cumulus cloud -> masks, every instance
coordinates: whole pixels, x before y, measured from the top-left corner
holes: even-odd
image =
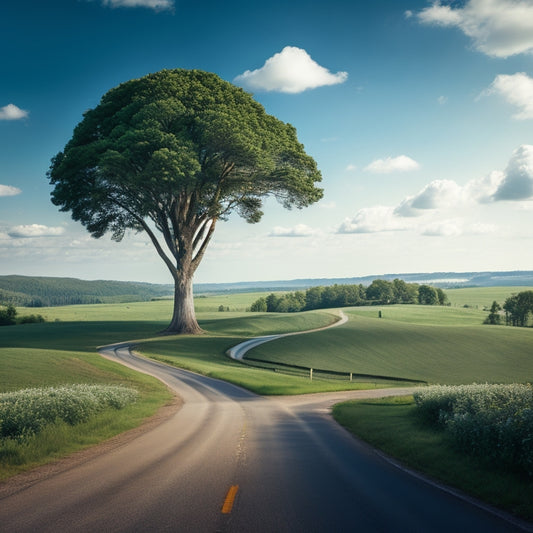
[[[22,192],[19,188],[11,186],[5,185],[0,184],[0,197],[7,196],[14,196],[19,194]]]
[[[417,170],[420,165],[413,159],[405,155],[401,155],[396,157],[388,157],[385,159],[377,159],[363,169],[368,172],[386,174],[396,172],[403,172]]]
[[[29,113],[25,110],[20,109],[20,108],[13,104],[9,104],[0,108],[0,120],[18,120],[27,117]]]
[[[533,3],[529,0],[468,0],[460,7],[454,8],[437,1],[417,14],[417,18],[421,23],[446,27],[457,27],[467,36],[471,38],[476,49],[490,56],[499,57],[508,57],[516,54],[527,53],[533,51]]]
[[[120,7],[144,7],[159,11],[173,9],[174,5],[174,0],[102,0],[102,4],[113,8]]]
[[[505,200],[521,201],[517,209],[533,209],[533,145],[523,145],[514,151],[504,171],[492,171],[487,176],[470,180],[463,186],[452,180],[434,180],[421,189],[418,193],[406,197],[395,206],[378,206],[360,209],[354,217],[345,219],[338,229],[336,233],[371,233],[406,230],[415,230],[426,236],[450,237],[464,234],[479,235],[493,233],[498,229],[494,225],[480,222],[474,223],[466,223],[460,218],[448,218],[454,215],[461,214],[474,206]]]
[[[299,224],[291,228],[287,228],[279,226],[276,226],[268,236],[275,237],[307,237],[315,235],[319,232],[316,230],[304,224]]]
[[[397,215],[406,217],[419,215],[421,210],[428,210],[451,207],[463,202],[463,189],[455,182],[451,180],[434,180],[423,188],[418,194],[406,198],[395,208],[394,213]]]
[[[505,176],[504,171],[492,171],[486,176],[479,178],[470,180],[464,187],[463,197],[468,201],[482,204],[492,202],[494,198],[494,196]]]
[[[526,200],[533,197],[533,145],[521,145],[513,154],[503,174],[503,178],[493,196],[494,201],[507,200]]]
[[[395,216],[393,207],[385,206],[374,206],[376,207],[364,208],[359,210],[353,218],[346,218],[337,231],[337,233],[345,234],[356,233],[372,233],[388,231],[399,231],[408,229],[408,224],[400,218]]]
[[[32,224],[28,225],[21,225],[15,226],[10,228],[7,233],[10,237],[15,238],[30,238],[34,237],[57,236],[62,235],[65,231],[63,227],[49,227],[44,225],[36,224]]]
[[[505,170],[501,171],[496,170],[483,177],[472,179],[462,186],[451,180],[434,180],[413,196],[409,196],[402,200],[394,210],[395,215],[406,217],[420,216],[426,210],[445,209],[502,200],[525,200],[533,198],[533,145],[522,145],[513,153]]]
[[[482,94],[491,94],[496,93],[502,96],[511,104],[521,110],[512,117],[519,120],[533,119],[533,79],[528,76],[523,72],[512,75],[498,75],[494,80],[490,87]]]
[[[248,70],[235,78],[234,82],[252,90],[267,91],[277,91],[287,93],[297,93],[323,86],[339,84],[345,82],[348,76],[347,72],[338,72],[334,74],[314,61],[306,51],[298,47],[287,46],[282,51],[267,59],[263,67],[252,71]]]

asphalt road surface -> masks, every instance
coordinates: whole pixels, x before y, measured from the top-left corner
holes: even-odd
[[[237,532],[249,533],[314,532],[457,532],[504,532],[533,530],[527,525],[507,519],[410,474],[395,466],[338,426],[329,415],[330,406],[338,401],[369,393],[358,392],[265,399],[227,383],[194,374],[131,355],[125,346],[106,350],[106,356],[158,377],[180,395],[184,402],[180,409],[158,425],[123,444],[31,483],[0,486],[0,531],[5,532]],[[398,389],[380,392],[388,394],[398,393]]]

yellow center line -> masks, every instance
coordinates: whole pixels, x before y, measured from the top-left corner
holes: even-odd
[[[230,514],[235,500],[236,495],[238,491],[239,487],[238,485],[233,485],[229,489],[222,507],[222,514]]]

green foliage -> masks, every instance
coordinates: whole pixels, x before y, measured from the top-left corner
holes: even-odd
[[[120,242],[127,230],[145,231],[173,277],[175,284],[174,316],[166,332],[183,333],[199,333],[192,300],[192,279],[210,241],[217,222],[236,212],[249,223],[261,220],[263,200],[272,195],[287,208],[303,208],[319,200],[323,193],[316,185],[322,178],[317,166],[298,141],[295,128],[272,117],[247,93],[211,73],[194,70],[175,69],[162,71],[124,83],[105,94],[97,107],[87,112],[63,151],[54,156],[48,175],[53,188],[51,202],[83,224],[96,239],[110,232],[113,239]]]
[[[247,221],[256,222],[261,216],[261,198],[272,193],[285,205],[302,207],[321,198],[322,192],[313,185],[321,179],[314,160],[306,155],[296,138],[295,128],[266,114],[263,108],[249,94],[212,74],[200,71],[176,69],[163,71],[123,83],[104,95],[99,106],[87,112],[64,151],[54,158],[49,174],[53,186],[53,202],[64,210],[72,211],[73,218],[82,222],[96,238],[111,230],[115,238],[121,239],[125,228],[139,229],[140,217],[153,217],[158,225],[166,226],[170,207],[185,208],[178,203],[184,193],[199,213],[213,219],[226,216],[235,208]]]
[[[528,381],[533,378],[533,360],[531,353],[533,330],[528,328],[488,328],[482,325],[483,312],[469,309],[437,306],[397,305],[387,307],[380,319],[376,308],[367,306],[343,310],[350,320],[342,326],[301,336],[286,337],[256,347],[249,352],[250,357],[268,361],[292,364],[311,368],[324,368],[340,372],[352,372],[362,374],[402,377],[435,383],[463,384],[481,380],[489,382],[517,382]]]
[[[20,324],[26,324],[41,323],[45,322],[45,320],[43,316],[39,314],[30,314],[32,315],[28,315],[20,316],[17,321]]]
[[[0,394],[0,438],[23,437],[38,433],[45,426],[61,420],[71,425],[86,421],[97,413],[107,408],[121,409],[128,404],[137,400],[138,393],[135,389],[117,386],[89,385],[72,385],[68,386],[34,389],[28,389]]]
[[[367,300],[373,301],[377,303],[386,305],[392,302],[394,298],[393,284],[392,283],[382,279],[376,279],[367,287],[366,292],[366,296]]]
[[[420,285],[418,292],[418,303],[425,305],[435,305],[439,303],[439,297],[436,289],[428,285]]]
[[[262,297],[251,304],[250,310],[253,312],[267,312],[267,303],[266,298]]]
[[[9,305],[4,309],[0,309],[0,326],[13,325],[16,323],[16,317],[17,311],[13,305]]]
[[[533,313],[533,290],[527,290],[514,295],[506,299],[503,308],[506,314],[506,323],[515,326],[524,327],[528,325],[529,317],[531,313]]]
[[[450,433],[432,425],[423,422],[417,414],[417,409],[411,396],[407,397],[345,402],[334,407],[333,414],[336,420],[358,437],[368,442],[398,460],[403,464],[486,502],[529,520],[533,519],[533,479],[522,472],[517,472],[502,461],[489,460],[466,453],[456,445]]]
[[[146,301],[156,297],[168,296],[172,294],[172,287],[168,285],[163,285],[135,282],[105,281],[100,280],[90,281],[71,278],[36,277],[10,275],[8,276],[0,276],[0,303],[9,304],[21,307],[41,307],[100,303],[121,302]]]
[[[501,324],[501,317],[500,312],[503,308],[495,301],[493,301],[488,317],[485,319],[484,324],[494,325],[498,325]]]
[[[460,386],[435,386],[415,392],[414,400],[423,419],[442,426],[447,429],[461,448],[467,452],[491,460],[503,461],[511,467],[524,470],[533,476],[533,388],[529,385],[512,384],[508,385],[474,385]]]
[[[262,300],[265,300],[267,312],[297,312],[307,310],[338,307],[345,307],[363,305],[385,305],[397,303],[404,304],[413,304],[419,302],[419,285],[411,283],[407,284],[402,280],[396,279],[391,282],[387,280],[376,279],[366,289],[361,285],[344,285],[336,284],[324,287],[320,286],[307,289],[305,293],[300,291],[278,295],[272,293],[266,298],[261,298],[252,304],[251,311],[265,311]],[[448,300],[443,290],[427,286],[421,286],[424,301],[419,303],[430,305],[445,305]]]

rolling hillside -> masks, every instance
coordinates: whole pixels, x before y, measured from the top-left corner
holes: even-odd
[[[145,301],[155,298],[166,297],[172,295],[172,286],[135,282],[106,281],[104,280],[90,281],[71,278],[33,277],[11,275],[7,276],[0,276],[0,305],[12,304],[16,306],[36,307],[66,305],[104,303],[114,303],[138,301]]]

